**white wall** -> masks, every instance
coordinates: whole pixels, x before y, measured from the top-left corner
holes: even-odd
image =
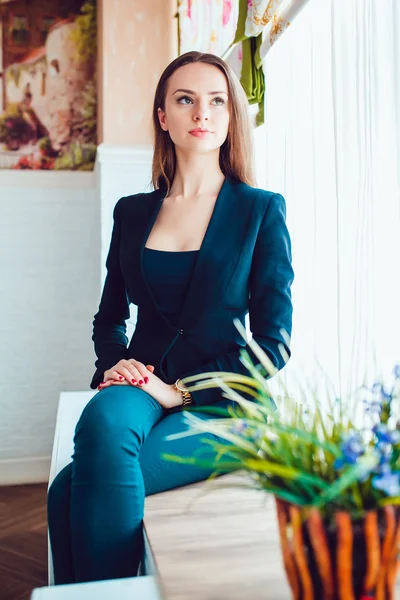
[[[148,146],[118,146],[102,144],[98,147],[97,161],[99,166],[97,171],[100,209],[101,229],[101,249],[100,253],[101,277],[101,284],[103,284],[106,274],[105,264],[108,252],[113,223],[113,209],[118,199],[124,196],[138,193],[151,191],[151,176],[152,148]],[[132,336],[137,316],[136,306],[131,305],[130,318],[127,323],[127,331],[128,337]]]
[[[48,477],[59,391],[87,390],[94,370],[94,356],[91,338],[92,319],[98,305],[100,289],[100,208],[96,193],[95,174],[82,172],[0,171],[0,483],[27,483],[31,481],[46,481]]]
[[[99,149],[95,173],[12,171],[0,170],[0,485],[36,482],[44,482],[48,480],[59,396],[61,392],[88,390],[94,370],[95,357],[91,340],[93,316],[97,310],[105,274],[105,261],[109,246],[112,227],[112,214],[115,203],[122,196],[149,190],[152,151],[150,147],[117,147],[101,144]],[[134,309],[128,327],[128,336],[132,333],[136,317]]]

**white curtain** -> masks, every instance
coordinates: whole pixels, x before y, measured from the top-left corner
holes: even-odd
[[[292,358],[284,371],[284,377],[291,388],[303,375],[314,384],[319,379],[318,362],[335,387],[335,393],[344,397],[365,381],[370,382],[378,373],[387,374],[400,359],[400,7],[398,0],[311,0],[269,53],[265,61],[266,83],[266,125],[256,131],[259,186],[283,194],[287,200],[288,222],[293,244],[293,262],[296,278],[293,287],[294,319],[292,342]]]

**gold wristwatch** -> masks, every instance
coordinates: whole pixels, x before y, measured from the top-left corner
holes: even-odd
[[[185,406],[192,404],[192,396],[188,389],[188,388],[185,387],[180,379],[179,379],[175,382],[174,386],[175,390],[180,392],[182,399],[182,405]]]

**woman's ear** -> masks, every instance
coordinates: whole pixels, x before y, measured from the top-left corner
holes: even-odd
[[[168,129],[167,123],[166,116],[165,112],[160,108],[159,107],[157,112],[159,120],[159,121],[161,128],[165,131],[169,130]]]

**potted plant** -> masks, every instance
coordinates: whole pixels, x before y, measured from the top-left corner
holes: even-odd
[[[347,401],[333,397],[328,385],[325,399],[303,390],[301,403],[293,400],[281,382],[282,393],[272,394],[267,378],[277,371],[255,340],[247,343],[259,362],[256,367],[247,350],[242,350],[242,361],[249,372],[248,376],[226,373],[208,373],[185,379],[185,383],[193,390],[219,386],[225,396],[234,402],[225,412],[208,407],[196,407],[184,413],[190,428],[189,434],[212,433],[222,441],[204,439],[214,449],[216,457],[212,462],[199,456],[185,457],[163,454],[166,460],[215,468],[214,475],[241,470],[246,471],[251,485],[273,495],[275,499],[283,562],[294,600],[393,600],[400,542],[400,365],[395,367],[390,387],[379,381],[369,388],[364,386]],[[215,413],[216,417],[205,420],[195,415],[192,411]],[[235,324],[246,340],[246,333],[240,322]],[[187,431],[169,437],[186,436]]]

